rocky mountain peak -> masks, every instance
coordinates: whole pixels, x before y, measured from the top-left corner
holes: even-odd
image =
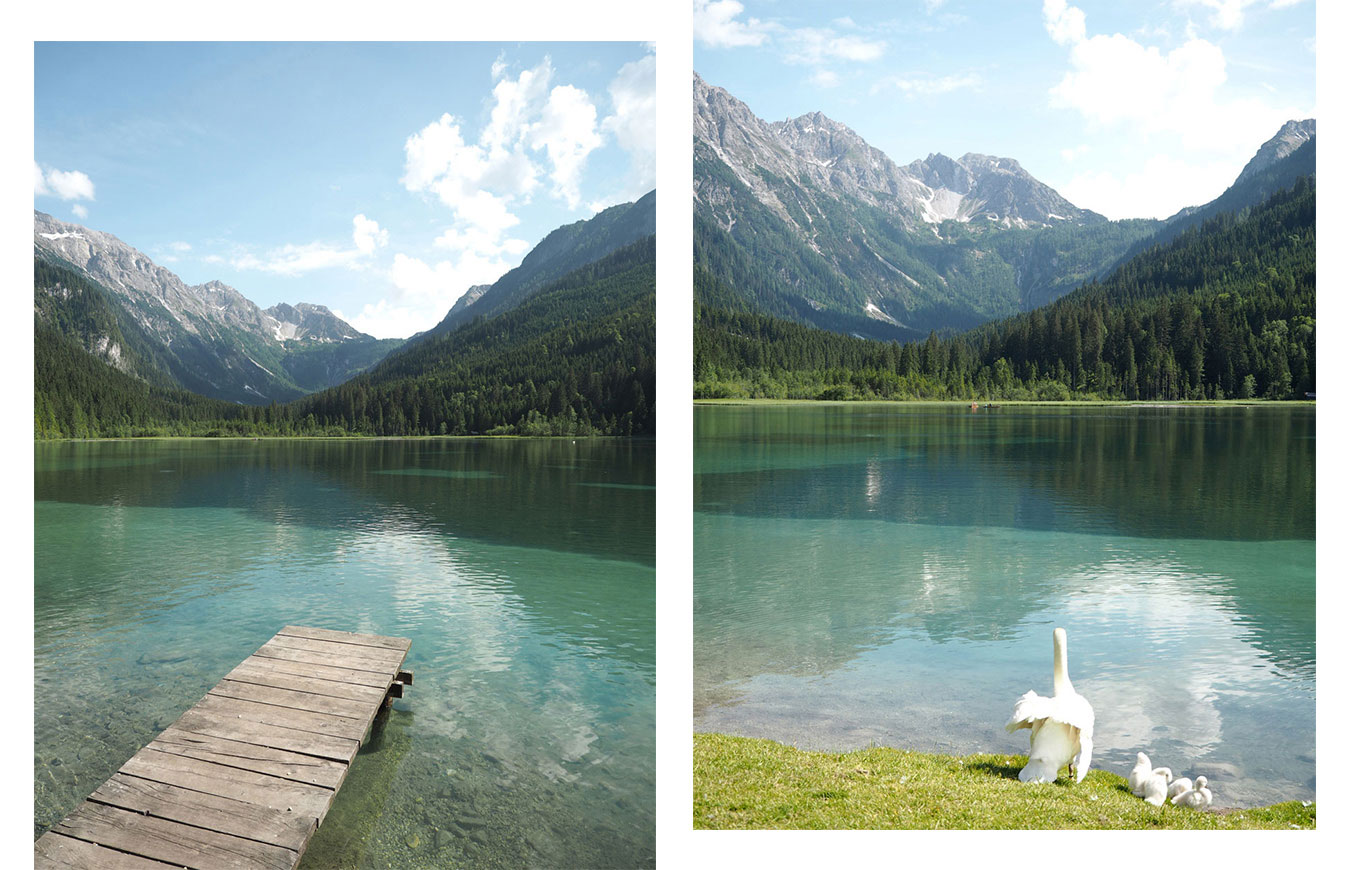
[[[1287,157],[1308,141],[1316,136],[1316,119],[1288,120],[1273,137],[1262,145],[1237,178],[1235,184],[1262,171],[1277,161]]]
[[[945,189],[962,195],[969,192],[973,181],[972,176],[965,165],[941,153],[931,153],[923,160],[917,160],[906,166],[905,170],[931,188],[936,189]]]
[[[746,105],[721,88],[713,87],[694,74],[694,131],[699,148],[708,148],[767,206],[792,224],[791,210],[767,181],[768,175],[797,184],[806,179],[809,187],[831,196],[856,199],[886,211],[908,228],[950,220],[965,222],[980,218],[1011,227],[1046,226],[1061,222],[1094,223],[1106,218],[1075,206],[1025,171],[1015,159],[970,153],[957,160],[937,153],[901,167],[845,124],[816,111],[774,123],[762,122]],[[724,199],[725,192],[698,178],[696,197],[712,205]]]

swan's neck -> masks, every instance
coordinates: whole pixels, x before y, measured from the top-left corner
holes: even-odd
[[[1057,636],[1054,640],[1054,694],[1058,696],[1071,693],[1074,691],[1068,675],[1067,652],[1065,638]]]

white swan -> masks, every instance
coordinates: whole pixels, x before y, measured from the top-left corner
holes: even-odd
[[[1145,782],[1144,791],[1144,800],[1157,807],[1162,806],[1167,798],[1169,783],[1172,778],[1171,769],[1164,767],[1153,769],[1150,776]]]
[[[1077,767],[1073,776],[1078,783],[1085,778],[1091,761],[1094,713],[1090,704],[1074,690],[1068,675],[1066,630],[1057,627],[1053,632],[1054,646],[1054,697],[1042,697],[1030,690],[1016,701],[1011,718],[1005,727],[1008,732],[1030,727],[1030,759],[1018,776],[1021,782],[1041,783],[1054,782],[1061,767]]]
[[[1211,805],[1213,796],[1207,784],[1207,777],[1199,776],[1196,781],[1193,788],[1185,791],[1173,798],[1173,803],[1195,809],[1203,809]]]
[[[1136,764],[1129,774],[1129,782],[1131,791],[1135,796],[1143,797],[1146,782],[1152,772],[1151,760],[1144,752],[1138,752]]]
[[[1183,777],[1172,781],[1168,788],[1168,800],[1172,800],[1178,795],[1193,788],[1193,784],[1191,779],[1187,777]]]

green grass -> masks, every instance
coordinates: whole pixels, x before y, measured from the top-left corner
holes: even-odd
[[[1109,829],[1315,829],[1317,803],[1287,802],[1264,807],[1230,811],[1199,811],[1169,804],[1157,809],[1131,794],[1125,777],[1093,768],[1081,784],[1062,778],[1052,785],[1026,785],[1016,780],[1026,756],[996,755],[943,756],[879,747],[844,753],[808,752],[771,741],[706,733],[693,735],[694,827],[698,829],[1020,829],[1032,828]]]

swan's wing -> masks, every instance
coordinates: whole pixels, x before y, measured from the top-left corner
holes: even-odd
[[[1010,719],[1005,726],[1005,730],[1011,732],[1024,728],[1032,727],[1036,721],[1054,717],[1055,699],[1037,695],[1034,691],[1030,690],[1016,701]]]
[[[1054,705],[1050,715],[1056,719],[1079,729],[1082,736],[1087,736],[1092,742],[1092,734],[1094,723],[1094,713],[1092,707],[1087,700],[1077,693],[1072,692],[1052,698]]]
[[[1082,782],[1088,771],[1091,762],[1092,750],[1092,738],[1091,729],[1087,733],[1081,730],[1079,734],[1079,751],[1076,757],[1076,782]]]

